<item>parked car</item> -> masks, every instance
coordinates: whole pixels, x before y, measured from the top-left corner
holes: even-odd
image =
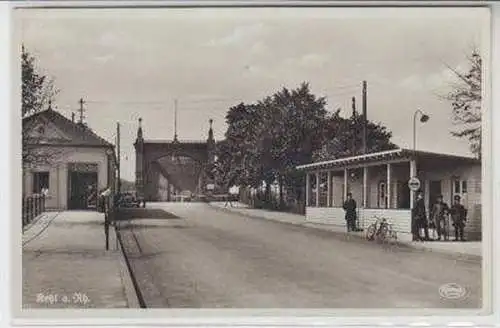
[[[118,200],[118,205],[119,207],[130,208],[139,208],[141,204],[142,201],[138,199],[137,198],[134,194],[130,193],[121,193]]]

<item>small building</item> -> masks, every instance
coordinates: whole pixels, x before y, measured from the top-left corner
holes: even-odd
[[[419,190],[423,191],[427,211],[431,208],[438,195],[443,195],[444,201],[450,206],[455,195],[461,196],[461,202],[468,210],[468,217],[465,230],[466,236],[469,240],[481,240],[481,183],[482,173],[480,160],[476,158],[402,149],[386,151],[302,165],[296,168],[306,172],[306,217],[308,221],[342,226],[346,226],[345,213],[342,207],[349,191],[358,204],[358,225],[365,229],[379,217],[387,217],[402,240],[411,240],[411,210],[417,192],[410,189],[408,183],[411,177],[416,177],[420,183]]]
[[[86,124],[74,122],[49,107],[49,109],[30,116],[23,119],[23,197],[44,192],[46,196],[46,208],[59,210],[74,209],[95,209],[97,205],[97,194],[108,186],[115,190],[116,178],[116,160],[114,145],[95,134]]]

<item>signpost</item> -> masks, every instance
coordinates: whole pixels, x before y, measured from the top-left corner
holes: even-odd
[[[411,177],[408,182],[408,186],[411,191],[417,191],[419,190],[421,185],[420,180],[416,177]]]

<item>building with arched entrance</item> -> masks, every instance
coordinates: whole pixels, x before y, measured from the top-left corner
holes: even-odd
[[[173,140],[148,140],[144,138],[142,119],[139,119],[139,126],[137,132],[137,137],[134,145],[136,153],[136,190],[138,195],[148,201],[171,201],[178,195],[182,193],[199,194],[203,194],[209,181],[206,171],[208,165],[213,164],[215,157],[215,141],[212,126],[213,121],[209,120],[210,126],[208,132],[208,137],[206,141],[198,140],[194,141],[178,140],[175,133]]]

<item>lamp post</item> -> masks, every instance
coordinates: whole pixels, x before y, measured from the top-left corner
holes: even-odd
[[[413,150],[415,153],[416,149],[416,122],[418,114],[420,114],[420,122],[423,123],[427,122],[428,121],[430,117],[419,109],[417,109],[414,114],[413,119]]]

